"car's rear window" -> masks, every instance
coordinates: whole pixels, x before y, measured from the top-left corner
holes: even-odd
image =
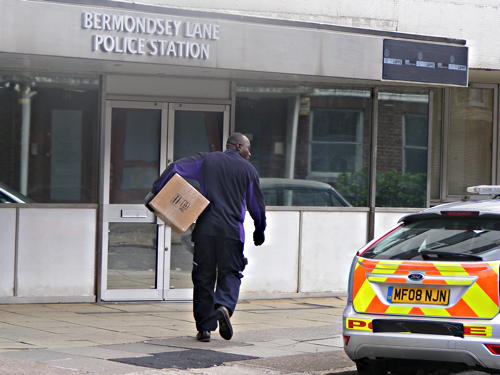
[[[362,254],[363,257],[377,259],[414,260],[487,260],[500,259],[500,219],[472,217],[442,217],[422,220],[404,224],[376,243]]]

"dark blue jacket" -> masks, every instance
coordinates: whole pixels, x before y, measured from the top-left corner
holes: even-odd
[[[154,184],[152,191],[156,195],[169,179],[176,173],[187,179],[195,179],[200,185],[200,192],[211,202],[197,220],[193,235],[195,242],[198,235],[205,235],[216,236],[245,241],[245,236],[243,224],[247,208],[254,222],[256,231],[264,232],[266,225],[265,206],[259,183],[259,177],[255,168],[235,150],[227,150],[223,152],[215,152],[199,153],[193,156],[180,159],[170,164]]]

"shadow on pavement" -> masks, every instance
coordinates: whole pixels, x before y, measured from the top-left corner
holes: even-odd
[[[156,353],[155,354],[143,357],[122,358],[110,359],[112,361],[143,367],[159,369],[174,368],[178,369],[201,368],[206,368],[218,366],[224,363],[244,360],[255,359],[256,357],[226,353],[212,350],[192,349],[180,351]]]

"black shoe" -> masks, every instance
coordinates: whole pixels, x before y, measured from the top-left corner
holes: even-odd
[[[197,336],[196,334],[196,338],[198,341],[205,342],[210,342],[210,331],[198,331]]]
[[[226,340],[230,340],[232,338],[233,334],[232,325],[231,325],[229,313],[226,307],[222,306],[221,306],[217,308],[216,313],[216,317],[218,321],[219,327],[219,332],[220,336]]]

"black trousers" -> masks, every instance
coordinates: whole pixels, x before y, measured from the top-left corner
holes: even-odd
[[[217,329],[215,310],[220,306],[225,306],[231,314],[234,312],[239,295],[242,273],[246,264],[246,259],[243,255],[243,243],[239,241],[220,237],[198,235],[195,241],[192,275],[193,287],[193,310],[197,331],[213,331]]]

